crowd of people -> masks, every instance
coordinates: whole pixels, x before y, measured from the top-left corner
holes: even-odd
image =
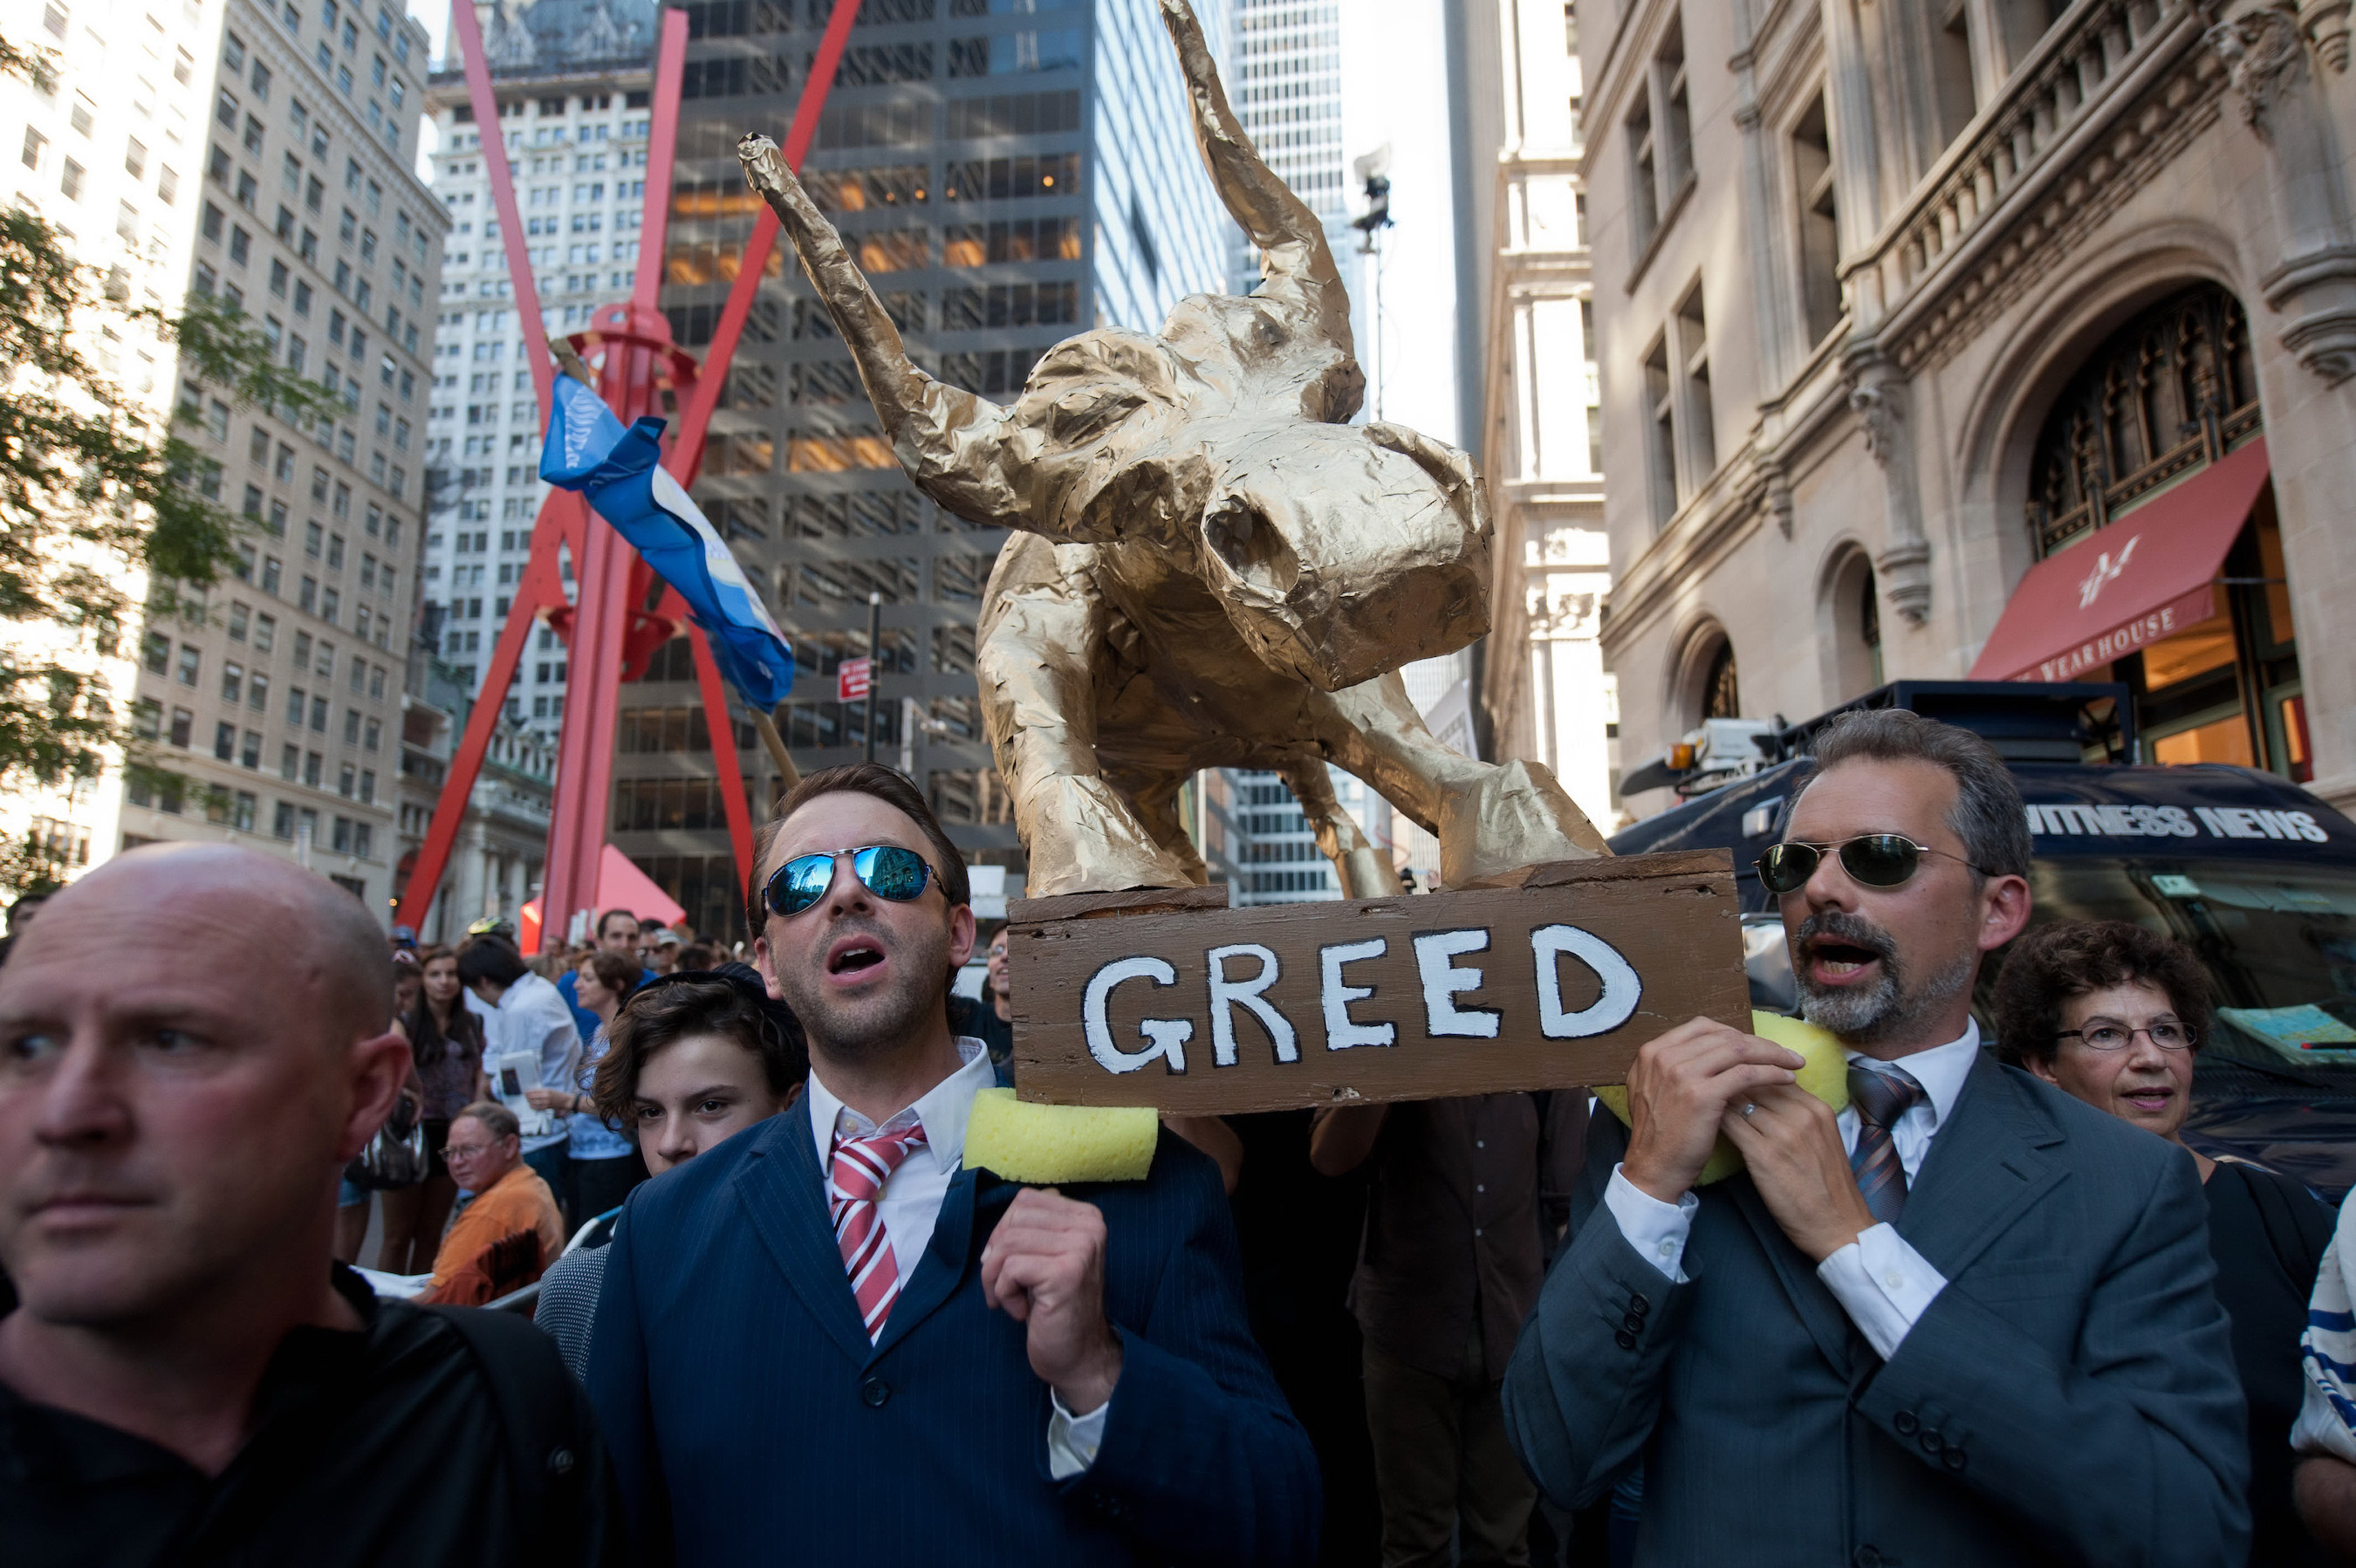
[[[225,846],[153,846],[123,854],[15,920],[0,981],[0,1537],[37,1563],[683,1563],[870,1559],[918,1546],[974,1563],[2304,1564],[2356,1559],[2356,1246],[2298,1181],[2184,1144],[2194,1061],[2216,1023],[2201,964],[2163,935],[2124,922],[2030,924],[2029,844],[2011,776],[1976,736],[1905,713],[1871,713],[1832,725],[1759,873],[1781,903],[1804,1016],[1839,1039],[1849,1064],[1841,1110],[1798,1087],[1796,1053],[1708,1019],[1677,1024],[1638,1051],[1621,1118],[1576,1090],[1166,1122],[1146,1180],[1056,1190],[1006,1183],[962,1160],[974,1096],[1014,1076],[1004,934],[978,931],[962,859],[905,778],[869,763],[806,778],[759,834],[749,961],[608,910],[584,948],[529,959],[497,928],[452,949],[384,940],[348,895],[290,864]],[[979,998],[950,989],[980,945],[988,971]],[[1744,1168],[1703,1181],[1723,1143]],[[375,1270],[349,1269],[374,1223]]]

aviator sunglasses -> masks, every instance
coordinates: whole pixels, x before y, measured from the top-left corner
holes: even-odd
[[[910,902],[921,897],[928,881],[938,881],[937,875],[916,851],[890,845],[871,846],[802,855],[784,863],[766,883],[764,896],[768,908],[781,918],[792,918],[822,899],[832,883],[836,858],[850,854],[853,871],[862,885],[878,897],[894,902]]]
[[[1874,833],[1825,845],[1789,841],[1770,846],[1755,864],[1762,884],[1777,896],[1795,892],[1805,885],[1828,853],[1836,853],[1845,872],[1856,884],[1886,889],[1902,885],[1918,871],[1922,855],[1933,854],[1972,865],[1962,857],[1931,848],[1895,833]]]

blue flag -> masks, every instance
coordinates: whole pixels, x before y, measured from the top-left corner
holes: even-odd
[[[592,505],[689,604],[694,619],[709,637],[720,667],[747,702],[766,711],[786,698],[796,676],[790,646],[723,540],[677,481],[661,467],[659,439],[666,422],[648,416],[626,429],[594,391],[562,373],[554,381],[553,410],[540,467],[543,481],[584,494]]]

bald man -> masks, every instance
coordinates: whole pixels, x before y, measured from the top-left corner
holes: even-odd
[[[618,1561],[607,1464],[584,1405],[544,1340],[523,1319],[380,1301],[330,1254],[337,1173],[375,1135],[411,1068],[407,1043],[384,1026],[390,1005],[381,932],[350,895],[293,864],[232,846],[187,844],[139,848],[99,867],[53,898],[0,972],[0,1536],[13,1559],[35,1563],[586,1563]]]

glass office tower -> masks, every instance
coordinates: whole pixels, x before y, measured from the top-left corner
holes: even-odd
[[[1042,352],[1099,323],[1153,329],[1183,295],[1222,287],[1235,234],[1195,153],[1181,78],[1151,0],[864,0],[803,174],[815,198],[841,228],[922,366],[978,393],[1010,402]],[[966,524],[920,497],[897,466],[830,322],[789,257],[773,257],[716,417],[697,499],[737,552],[795,644],[801,675],[779,724],[802,771],[858,758],[866,739],[862,705],[835,701],[838,662],[864,654],[870,595],[883,602],[875,755],[914,776],[969,860],[1022,869],[1022,849],[980,721],[974,674],[975,621],[1003,531]],[[693,5],[663,298],[675,337],[693,352],[707,347],[756,210],[733,150],[748,129],[784,139],[833,0],[718,0]],[[776,777],[739,715],[743,781],[719,781],[683,641],[659,655],[647,681],[626,689],[616,767],[614,840],[680,902],[699,931],[740,935],[743,922],[717,787],[746,788],[760,817],[775,799]],[[1226,43],[1225,4],[1198,5],[1216,48]]]

